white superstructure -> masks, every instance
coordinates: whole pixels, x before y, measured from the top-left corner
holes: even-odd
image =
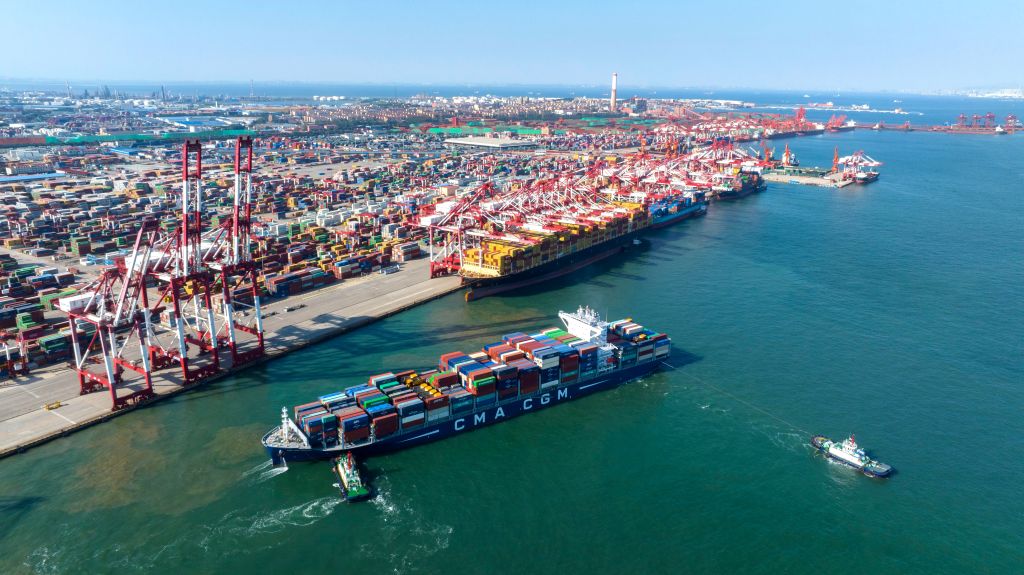
[[[605,345],[608,328],[608,323],[602,320],[597,311],[585,306],[580,306],[575,313],[559,312],[559,316],[566,327],[566,331],[572,335],[582,340],[599,345]]]
[[[853,435],[840,444],[835,442],[830,442],[827,448],[827,452],[834,457],[850,464],[858,468],[863,468],[870,460],[865,453],[857,444]]]

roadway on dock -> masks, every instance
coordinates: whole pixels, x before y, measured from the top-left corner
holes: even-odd
[[[459,289],[460,277],[428,279],[429,262],[424,258],[403,264],[400,272],[386,275],[374,274],[333,284],[316,290],[282,299],[264,299],[264,329],[268,357],[275,357],[360,326]],[[107,390],[81,396],[76,373],[64,365],[34,370],[30,375],[0,383],[0,458],[20,449],[110,417],[111,400]],[[178,370],[168,368],[153,377],[154,389],[158,395],[165,396],[183,391]],[[47,411],[42,406],[60,401],[62,407]]]

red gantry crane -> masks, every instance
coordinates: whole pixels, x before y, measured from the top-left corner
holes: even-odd
[[[220,372],[224,367],[237,367],[256,360],[264,354],[264,341],[255,263],[251,255],[252,143],[248,137],[236,140],[235,177],[231,218],[219,228],[204,230],[204,194],[202,178],[202,147],[198,141],[187,141],[182,148],[182,186],[179,200],[180,218],[174,231],[166,234],[153,218],[142,221],[131,254],[120,258],[79,294],[59,300],[59,308],[68,313],[75,367],[83,394],[107,388],[115,411],[153,396],[152,373],[179,365],[181,385],[193,385]],[[230,351],[230,364],[221,361],[220,350],[224,346]],[[251,341],[242,341],[239,333],[251,334]]]

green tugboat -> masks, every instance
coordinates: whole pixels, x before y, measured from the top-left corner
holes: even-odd
[[[344,498],[348,501],[352,502],[365,500],[370,497],[370,492],[364,484],[360,476],[356,461],[351,452],[348,452],[345,456],[334,459],[334,471],[339,480],[339,487]]]

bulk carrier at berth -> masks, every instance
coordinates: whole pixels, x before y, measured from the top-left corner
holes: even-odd
[[[281,425],[268,432],[261,441],[275,465],[295,461],[328,459],[352,453],[361,456],[399,450],[458,434],[624,384],[657,369],[671,352],[671,339],[665,334],[647,329],[627,319],[606,323],[590,308],[581,308],[575,313],[559,312],[566,329],[553,328],[534,334],[512,333],[472,354],[457,352],[442,354],[437,368],[424,372],[406,371],[373,375],[367,382],[295,407],[291,417],[283,407]]]

